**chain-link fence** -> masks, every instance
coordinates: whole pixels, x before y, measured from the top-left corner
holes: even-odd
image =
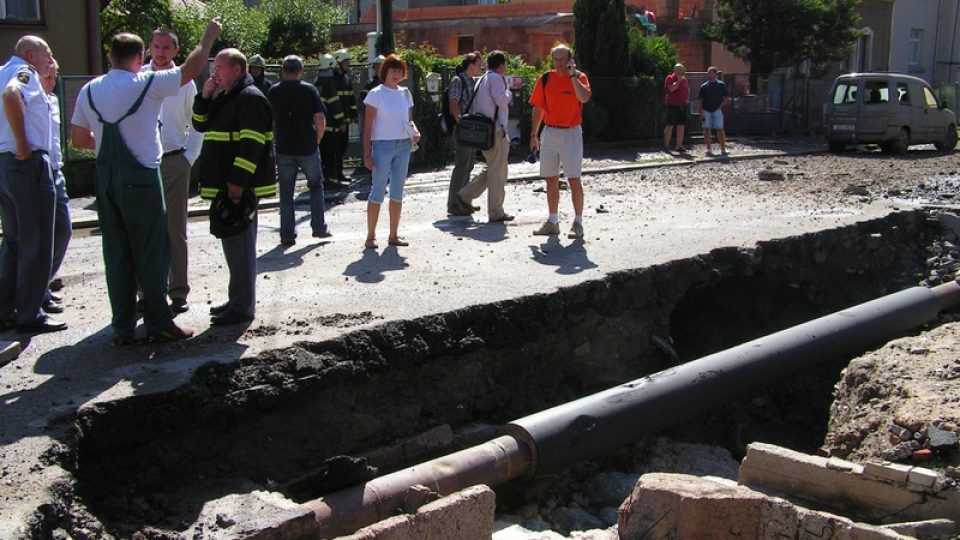
[[[791,131],[813,132],[821,129],[821,113],[824,96],[829,90],[831,81],[803,78],[793,78],[780,74],[760,79],[755,93],[750,90],[749,74],[721,74],[730,91],[730,102],[724,112],[727,131],[730,135],[776,134]],[[583,108],[584,137],[587,143],[647,139],[659,140],[665,125],[663,81],[623,77],[590,77],[594,97]],[[425,74],[411,70],[408,84],[415,97],[415,118],[425,139],[412,162],[413,166],[443,166],[452,159],[451,140],[442,135],[437,122],[441,96],[456,72],[451,66],[441,68],[439,93],[426,93]],[[61,106],[63,153],[66,162],[90,162],[94,152],[74,148],[69,143],[69,125],[80,88],[94,77],[68,76],[61,79],[57,89]],[[517,147],[525,148],[529,140],[532,109],[528,102],[534,80],[516,81],[510,112],[509,134]],[[359,165],[362,158],[363,90],[373,77],[368,64],[351,65],[350,74],[361,115],[359,123],[351,125],[347,158],[348,164]],[[687,124],[688,132],[695,135],[703,132],[697,93],[701,84],[707,80],[707,74],[690,72],[687,76],[691,91],[690,113]],[[317,64],[307,64],[303,77],[304,82],[315,83],[319,70]],[[276,82],[281,79],[280,65],[271,64],[264,70],[269,81]],[[952,105],[957,101],[956,89],[947,90]],[[204,75],[197,80],[198,88],[202,87]]]

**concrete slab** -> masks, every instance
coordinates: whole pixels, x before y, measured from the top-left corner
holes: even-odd
[[[21,346],[19,341],[4,341],[0,340],[0,367],[1,367],[16,359],[19,355],[21,351]]]

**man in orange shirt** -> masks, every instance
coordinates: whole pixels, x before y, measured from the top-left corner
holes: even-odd
[[[576,69],[572,48],[560,43],[550,51],[554,69],[539,78],[529,102],[535,108],[532,115],[531,150],[540,150],[540,175],[546,179],[549,216],[547,222],[533,233],[537,235],[552,235],[560,233],[558,213],[559,199],[559,177],[561,164],[570,188],[575,216],[568,238],[583,239],[583,227],[582,223],[584,203],[583,189],[580,177],[583,157],[582,120],[582,105],[590,99],[592,93],[587,75]],[[542,122],[544,126],[541,140],[538,134]]]

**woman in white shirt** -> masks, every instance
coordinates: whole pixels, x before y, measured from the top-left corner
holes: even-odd
[[[364,165],[372,171],[372,187],[368,201],[367,214],[368,232],[365,243],[365,248],[377,249],[376,230],[380,208],[389,183],[389,231],[388,244],[392,246],[407,246],[408,242],[401,240],[397,233],[402,205],[403,188],[407,175],[410,155],[421,136],[413,121],[413,98],[408,89],[398,85],[406,76],[407,66],[399,57],[392,53],[381,64],[379,74],[382,84],[372,89],[364,100],[365,114],[363,135]]]

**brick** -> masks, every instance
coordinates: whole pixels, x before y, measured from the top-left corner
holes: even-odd
[[[919,488],[921,490],[925,490],[933,488],[938,479],[938,473],[929,469],[919,467],[915,467],[911,469],[908,477],[908,481],[911,489]]]
[[[492,537],[495,505],[495,494],[489,487],[481,485],[469,488],[434,501],[419,508],[415,514],[392,517],[362,529],[351,535],[342,537],[338,540],[407,540],[413,538],[420,540],[488,540]]]
[[[909,473],[912,468],[911,466],[886,462],[866,462],[864,465],[864,475],[886,481],[902,484],[907,482]]]
[[[653,473],[642,476],[633,492],[619,508],[618,528],[621,540],[732,537],[755,538],[795,538],[797,520],[795,508],[789,502],[762,494],[741,486],[731,486],[700,477],[678,474]]]
[[[901,523],[883,525],[883,528],[889,529],[901,534],[914,538],[954,538],[960,535],[960,523],[949,519],[935,519],[925,521]]]
[[[741,484],[756,489],[794,496],[819,503],[831,508],[851,509],[871,519],[879,520],[886,517],[899,515],[908,520],[934,516],[922,516],[923,496],[901,487],[886,483],[864,475],[828,468],[826,458],[811,456],[772,445],[760,443],[749,444],[747,455],[741,465],[739,477]]]
[[[827,458],[826,466],[831,469],[857,474],[862,474],[863,470],[863,466],[849,461],[834,457]]]

